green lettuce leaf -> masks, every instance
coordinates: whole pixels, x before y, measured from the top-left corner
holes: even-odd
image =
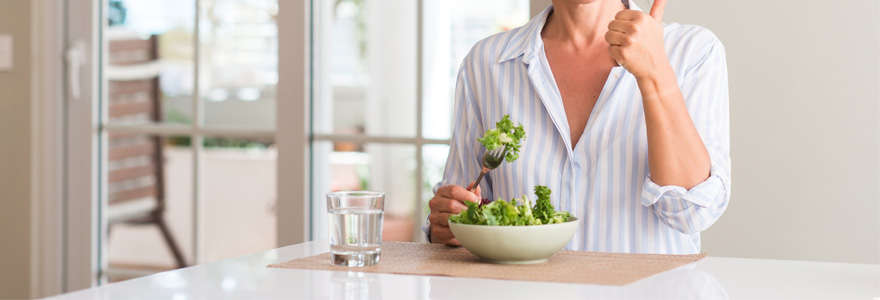
[[[550,202],[550,189],[543,186],[536,186],[535,191],[538,198],[534,207],[525,195],[518,199],[513,199],[509,202],[502,199],[497,200],[482,206],[483,207],[471,202],[466,202],[468,208],[457,215],[453,215],[448,218],[450,222],[462,224],[499,226],[527,226],[568,222],[572,218],[569,212],[556,212]]]
[[[503,146],[507,146],[507,153],[505,158],[508,162],[512,162],[518,159],[521,146],[521,140],[525,138],[525,132],[521,124],[514,126],[508,115],[504,115],[502,119],[496,123],[496,128],[490,129],[480,138],[476,139],[482,143],[487,150],[491,151]]]

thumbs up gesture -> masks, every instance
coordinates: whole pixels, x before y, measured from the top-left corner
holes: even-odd
[[[610,45],[609,49],[612,57],[638,79],[643,79],[653,75],[661,68],[669,68],[669,62],[666,56],[664,42],[664,33],[662,21],[664,11],[667,0],[655,0],[649,14],[634,10],[627,9],[620,12],[615,16],[615,20],[609,23],[605,39]]]

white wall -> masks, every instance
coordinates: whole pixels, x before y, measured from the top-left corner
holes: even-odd
[[[668,2],[664,21],[700,25],[711,29],[726,46],[730,78],[731,140],[733,167],[733,190],[729,208],[715,225],[703,233],[703,252],[719,256],[868,263],[880,263],[880,140],[880,2],[873,0],[843,1],[675,0]],[[533,11],[545,7],[549,0],[533,0]],[[644,11],[652,7],[648,0],[634,0]]]
[[[733,175],[733,190],[730,206],[718,223],[704,233],[703,250],[711,255],[746,257],[869,263],[880,263],[880,159],[880,117],[880,2],[873,0],[845,1],[767,1],[675,0],[668,3],[665,21],[698,24],[713,30],[725,45],[729,64]]]

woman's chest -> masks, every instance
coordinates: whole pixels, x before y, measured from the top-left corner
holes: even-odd
[[[583,57],[567,53],[554,53],[548,50],[547,55],[547,60],[556,85],[564,103],[569,104],[593,104],[599,96],[611,70],[615,65],[597,58]]]
[[[594,53],[598,50],[587,51],[580,53],[558,50],[551,48],[546,51],[546,58],[553,77],[552,82],[555,86],[563,106],[570,133],[572,148],[577,145],[587,125],[593,110],[603,91],[609,78],[610,73],[615,64],[605,53]]]

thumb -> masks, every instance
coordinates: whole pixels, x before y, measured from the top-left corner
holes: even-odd
[[[667,0],[655,0],[651,8],[649,15],[658,21],[662,22],[663,20],[663,16]]]
[[[475,182],[472,182],[468,185],[467,190],[472,192],[479,198],[481,198],[481,190],[480,186],[473,187]],[[479,201],[478,202],[479,204]]]

